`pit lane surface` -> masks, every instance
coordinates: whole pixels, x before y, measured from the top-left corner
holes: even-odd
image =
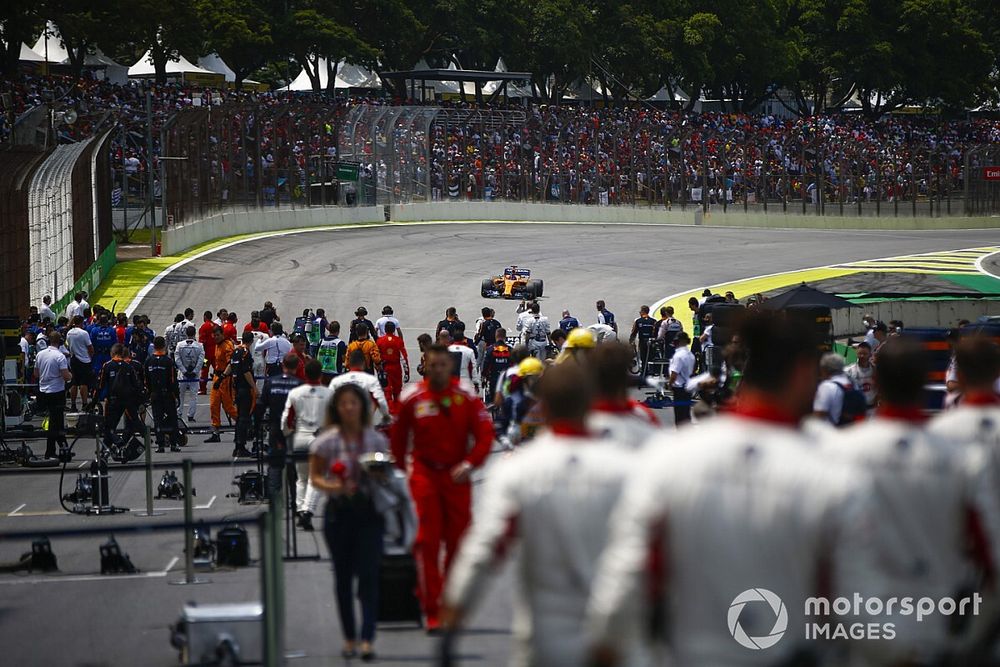
[[[515,303],[479,298],[480,280],[510,263],[529,268],[546,283],[542,311],[554,319],[567,307],[584,323],[594,322],[594,300],[604,298],[626,331],[639,305],[675,292],[761,274],[910,253],[963,248],[996,243],[996,231],[896,232],[705,229],[666,226],[514,225],[496,224],[421,225],[315,232],[246,242],[196,260],[167,275],[137,309],[150,315],[158,332],[188,305],[199,312],[224,306],[244,316],[270,298],[288,323],[306,307],[325,307],[329,316],[347,324],[357,304],[366,305],[373,320],[385,304],[392,304],[412,350],[417,332],[430,331],[452,304],[471,327],[482,305],[494,305],[503,324],[513,324]],[[210,572],[211,584],[192,587],[168,585],[181,577],[182,535],[121,536],[119,541],[145,575],[141,578],[91,578],[98,570],[97,546],[104,538],[54,540],[61,575],[0,574],[0,638],[6,665],[172,665],[177,661],[165,628],[176,619],[184,601],[229,602],[259,599],[259,569]],[[300,553],[322,555],[323,561],[286,563],[287,648],[307,654],[289,665],[342,664],[331,576],[321,533],[299,534]],[[130,515],[80,518],[60,513],[56,493],[57,475],[16,470],[0,475],[0,531],[82,526],[113,527],[145,521]],[[494,585],[461,647],[465,665],[500,665],[508,656],[511,609],[510,580]],[[251,467],[242,463],[234,468],[196,469],[196,519],[254,515],[258,506],[238,506],[230,494],[232,474]],[[431,664],[435,643],[411,627],[380,629],[377,645],[383,665]],[[141,469],[113,469],[112,502],[137,510],[142,508],[144,475]],[[177,461],[188,455],[197,461],[220,460],[231,450],[230,436],[220,445],[205,445],[197,436],[184,454],[156,455],[158,461]],[[0,543],[0,562],[11,561],[29,548],[27,541]],[[178,501],[156,501],[165,511],[158,521],[178,520]],[[71,490],[75,472],[93,446],[91,440],[68,471],[65,491]],[[199,424],[207,422],[207,405],[199,407]],[[252,557],[260,558],[252,536]]]

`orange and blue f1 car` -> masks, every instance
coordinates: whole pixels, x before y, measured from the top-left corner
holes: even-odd
[[[502,274],[489,278],[483,279],[481,287],[481,295],[485,298],[535,299],[543,295],[543,281],[539,279],[531,279],[531,269],[523,269],[513,265],[505,268]]]

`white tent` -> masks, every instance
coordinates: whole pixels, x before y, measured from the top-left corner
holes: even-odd
[[[22,62],[29,62],[40,63],[45,62],[45,58],[41,55],[34,51],[26,44],[22,43],[20,52],[19,61]]]
[[[674,97],[672,101],[666,86],[663,86],[653,95],[647,98],[646,101],[651,102],[671,102],[686,103],[690,98],[683,90],[678,87],[674,86]]]
[[[36,42],[33,51],[41,56],[43,62],[47,53],[48,62],[52,64],[69,64],[69,54],[64,46],[57,26],[49,20],[46,25],[46,29]],[[95,48],[95,52],[84,57],[84,66],[97,71],[98,77],[117,84],[127,83],[128,69],[105,55],[100,48]]]
[[[517,84],[512,82],[508,82],[507,87],[507,96],[510,98],[532,98],[530,81],[523,84]],[[488,96],[493,94],[503,86],[503,81],[489,81],[483,85],[483,94]],[[499,57],[495,66],[494,72],[501,73],[506,73],[509,71],[502,57]]]
[[[344,90],[355,88],[377,89],[381,87],[378,76],[363,67],[348,63],[342,59],[337,65],[334,85],[336,90]],[[281,89],[288,91],[312,91],[312,84],[304,67],[292,83]],[[324,58],[318,58],[318,71],[321,90],[326,90],[329,81],[327,65],[328,61]]]
[[[221,74],[204,69],[193,64],[181,55],[178,60],[168,60],[166,64],[166,73],[168,77],[198,78],[203,77],[209,77],[213,79],[224,79]],[[135,64],[128,69],[128,78],[155,78],[155,70],[150,51],[147,51]]]
[[[217,53],[212,53],[208,55],[200,57],[197,62],[197,66],[208,71],[224,75],[226,82],[235,82],[236,78],[235,72],[227,65]]]

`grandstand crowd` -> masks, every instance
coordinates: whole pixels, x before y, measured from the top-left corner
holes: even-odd
[[[1000,141],[1000,121],[986,118],[951,120],[929,116],[891,115],[874,121],[853,113],[795,118],[715,112],[681,112],[638,103],[608,109],[581,105],[522,105],[518,100],[477,109],[473,105],[454,102],[435,103],[448,113],[425,127],[401,113],[399,125],[371,123],[377,114],[357,113],[361,104],[376,107],[413,102],[361,96],[337,99],[293,93],[254,93],[170,84],[153,87],[154,153],[159,152],[160,128],[175,113],[203,105],[224,109],[222,120],[210,123],[204,158],[220,193],[230,181],[253,177],[258,136],[262,169],[288,197],[303,197],[303,191],[284,184],[305,184],[312,156],[338,157],[338,151],[361,163],[363,178],[401,198],[544,200],[593,204],[636,203],[672,204],[702,200],[733,205],[766,202],[848,203],[946,198],[963,187],[964,157],[971,147]],[[20,81],[0,81],[0,93],[11,93],[15,115],[55,98],[61,108],[76,108],[82,119],[58,130],[61,141],[75,141],[120,121],[136,138],[116,141],[115,163],[130,173],[145,171],[145,89],[138,81],[120,86],[90,79],[24,77]],[[379,154],[373,140],[384,143],[387,133],[395,136],[393,155]]]

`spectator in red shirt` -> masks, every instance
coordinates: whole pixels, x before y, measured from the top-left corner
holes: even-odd
[[[461,386],[452,373],[454,360],[446,347],[431,344],[425,352],[424,361],[425,378],[420,384],[410,386],[402,396],[397,420],[391,434],[391,448],[397,466],[406,470],[408,457],[413,457],[410,472],[410,488],[417,510],[419,526],[414,548],[419,570],[422,574],[419,593],[429,634],[440,630],[439,614],[442,584],[471,518],[471,471],[486,461],[493,439],[493,425],[481,399]],[[444,572],[439,568],[442,542],[445,548]]]
[[[200,327],[198,333],[198,340],[204,348],[206,360],[211,360],[215,358],[215,340],[213,334],[214,323],[212,319],[212,312],[207,310],[203,314],[203,323]],[[199,395],[206,395],[207,391],[207,382],[209,370],[209,363],[206,362],[201,369]]]

